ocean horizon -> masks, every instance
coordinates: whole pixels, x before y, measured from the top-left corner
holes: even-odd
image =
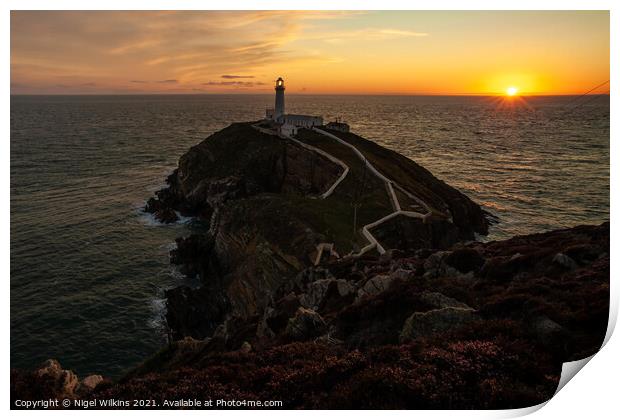
[[[10,97],[40,97],[51,96],[60,97],[91,96],[95,97],[118,96],[197,96],[235,96],[239,95],[256,96],[274,96],[270,89],[265,89],[265,92],[254,92],[250,93],[241,91],[237,92],[232,91],[224,93],[218,92],[187,92],[183,93],[147,92],[138,93],[132,92],[106,93],[53,93],[11,94]],[[427,97],[477,97],[496,98],[505,97],[505,92],[489,93],[436,94],[432,93],[317,93],[287,92],[287,97],[292,96],[364,96],[368,97],[379,96]],[[582,93],[560,94],[531,93],[523,92],[518,95],[522,98],[552,98],[556,97],[569,98],[580,98],[586,96]],[[589,93],[587,98],[600,97],[609,97],[611,93]]]

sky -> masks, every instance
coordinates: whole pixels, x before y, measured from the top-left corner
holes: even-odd
[[[610,69],[609,42],[609,12],[591,11],[297,11],[11,11],[11,94],[125,94],[166,93],[273,93],[273,82],[280,76],[285,79],[287,93],[328,94],[503,94],[512,86],[522,95],[549,94],[581,94],[608,80]]]

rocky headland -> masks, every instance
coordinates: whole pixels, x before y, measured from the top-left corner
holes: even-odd
[[[178,168],[167,179],[168,185],[147,202],[146,209],[163,222],[174,222],[180,215],[201,218],[204,227],[178,241],[170,259],[187,275],[200,278],[200,288],[180,287],[167,291],[167,320],[172,340],[168,346],[117,381],[72,378],[70,389],[59,365],[53,371],[11,372],[12,401],[18,396],[86,395],[90,398],[154,399],[158,401],[185,398],[283,401],[283,408],[518,408],[549,400],[557,387],[562,363],[592,355],[601,346],[607,327],[609,300],[609,224],[578,227],[484,243],[476,238],[487,233],[491,218],[476,203],[411,160],[351,133],[332,132],[343,144],[315,130],[301,130],[295,139],[278,137],[256,123],[236,123],[207,138],[180,158]]]
[[[327,199],[319,196],[342,175],[343,169],[331,160],[288,139],[260,131],[247,122],[230,125],[191,149],[179,159],[179,168],[167,178],[168,186],[147,202],[146,209],[164,222],[174,221],[180,215],[198,217],[209,224],[208,230],[177,240],[177,249],[171,253],[172,263],[179,265],[185,274],[198,277],[203,281],[200,289],[178,288],[167,292],[168,324],[177,339],[189,336],[200,339],[211,336],[217,327],[231,317],[249,319],[262,313],[278,291],[293,284],[300,271],[315,264],[320,244],[334,244],[326,257],[352,255],[360,251],[369,242],[360,232],[360,228],[393,212],[389,194],[383,182],[371,173],[355,153],[331,139],[310,130],[301,130],[297,138],[304,143],[322,150],[337,158],[349,168],[347,176]],[[379,170],[429,206],[431,213],[425,220],[398,216],[373,229],[373,234],[390,249],[446,248],[460,241],[473,240],[475,234],[486,234],[488,230],[487,214],[474,202],[409,159],[350,133],[337,133],[362,151]],[[407,197],[402,203],[415,211],[427,211]],[[354,205],[357,205],[357,230],[354,226]]]

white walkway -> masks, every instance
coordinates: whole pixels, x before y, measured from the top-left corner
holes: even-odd
[[[372,165],[366,158],[363,153],[351,144],[328,132],[317,128],[313,128],[314,131],[326,136],[351,149],[364,163],[369,170],[378,178],[385,183],[386,187],[394,212],[391,213],[373,222],[362,227],[362,234],[368,240],[369,244],[364,247],[356,254],[349,255],[360,256],[369,251],[376,248],[380,254],[384,254],[386,250],[377,240],[372,234],[370,230],[398,216],[404,216],[414,218],[418,218],[424,221],[432,214],[432,210],[423,200],[411,193],[401,186],[385,176]],[[284,137],[307,149],[317,153],[325,157],[331,161],[341,166],[344,170],[340,177],[319,197],[324,199],[330,196],[338,185],[345,179],[349,172],[349,167],[343,162],[332,155],[316,147],[304,143],[289,136]],[[426,214],[410,211],[402,210],[400,203],[394,189],[398,190],[414,201],[426,210]],[[271,135],[278,135],[272,130],[271,130],[252,125],[252,127],[261,132]],[[320,244],[321,246],[330,244]]]
[[[284,137],[294,142],[300,146],[306,149],[317,153],[340,166],[343,168],[343,171],[339,178],[322,194],[321,194],[320,198],[324,199],[330,196],[338,185],[345,179],[349,172],[349,167],[345,163],[328,153],[320,149],[302,142],[293,138],[294,137],[286,136]],[[263,133],[271,135],[278,135],[275,131],[259,127],[253,124],[252,127]]]
[[[385,183],[394,212],[376,221],[362,227],[362,234],[370,243],[359,251],[361,252],[353,255],[359,256],[375,248],[380,254],[384,254],[386,250],[377,240],[372,234],[370,230],[400,215],[414,218],[418,218],[424,221],[432,214],[431,208],[422,200],[418,197],[412,194],[401,186],[385,176],[372,165],[366,158],[361,151],[351,144],[328,132],[317,128],[313,128],[314,131],[333,139],[345,146],[351,148],[355,153],[365,164],[368,169],[376,176]],[[394,190],[395,188],[402,192],[425,209],[428,213],[424,214],[416,212],[402,210],[400,203]]]

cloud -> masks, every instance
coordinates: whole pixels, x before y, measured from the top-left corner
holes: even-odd
[[[154,88],[155,84],[168,85],[177,89],[199,86],[203,80],[213,80],[218,77],[227,81],[250,79],[273,72],[275,68],[334,63],[341,57],[332,57],[329,52],[306,46],[301,47],[296,43],[308,40],[321,40],[328,42],[353,41],[357,37],[382,37],[386,39],[415,35],[409,31],[382,29],[371,31],[343,31],[323,30],[323,36],[314,32],[315,27],[329,21],[332,29],[340,27],[338,21],[366,14],[365,12],[305,11],[12,11],[11,16],[11,81],[30,86],[58,87],[59,78],[71,79],[71,84],[97,82],[97,89],[126,90],[134,91],[139,83]],[[223,87],[260,87],[262,82],[250,84],[219,84]],[[136,78],[127,82],[127,75],[131,75]]]
[[[254,82],[234,81],[211,81],[207,82],[201,84],[203,85],[212,86],[227,86],[242,87],[249,88],[247,87],[263,86],[267,84],[263,82]]]
[[[255,76],[250,76],[232,75],[222,75],[221,78],[226,79],[253,79],[254,77]]]
[[[385,28],[365,28],[367,29],[331,32],[324,33],[313,36],[312,39],[321,40],[331,43],[340,43],[349,41],[353,41],[357,42],[362,41],[381,41],[401,38],[422,37],[426,37],[430,35],[428,33],[415,31]]]
[[[429,35],[428,33],[411,31],[407,30],[387,29],[381,29],[377,32],[380,34],[390,36],[413,37],[425,37]]]
[[[109,53],[113,55],[125,54],[127,53],[134,52],[137,50],[146,49],[158,45],[160,41],[154,41],[144,40],[146,41],[141,41],[134,43],[126,44],[109,50]]]

